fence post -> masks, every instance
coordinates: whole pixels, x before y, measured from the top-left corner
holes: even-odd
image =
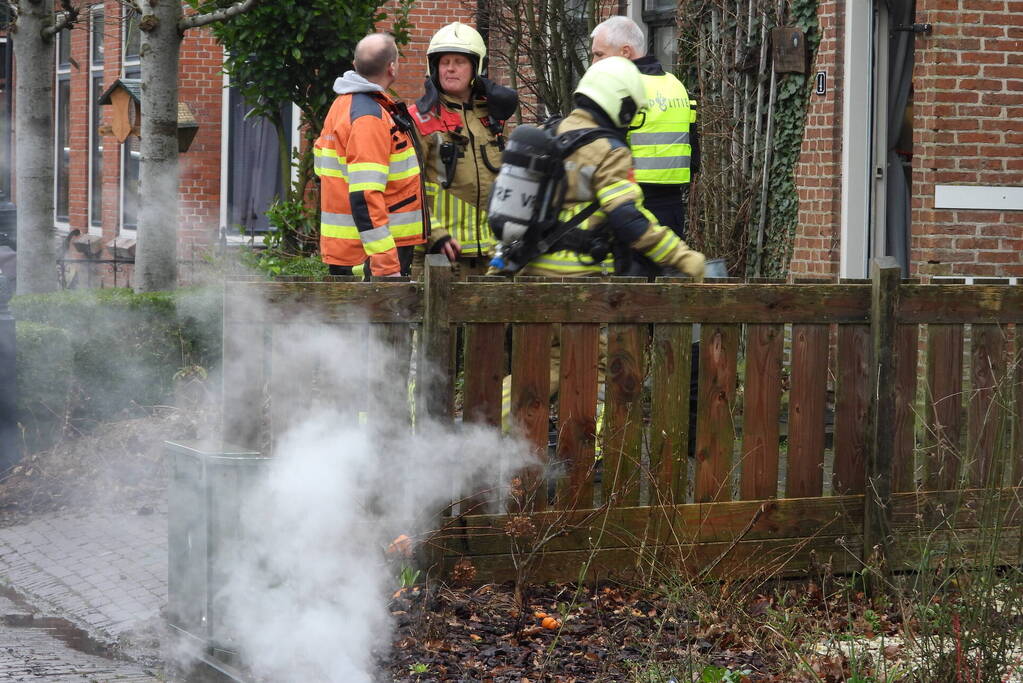
[[[416,385],[415,408],[417,422],[423,417],[450,421],[453,417],[454,403],[454,359],[452,353],[451,332],[448,308],[449,287],[453,279],[452,267],[444,254],[430,254],[426,256],[424,275],[424,299],[422,333],[418,348],[416,367]]]
[[[870,366],[875,373],[875,383],[871,398],[869,439],[865,475],[866,485],[864,505],[863,562],[869,568],[876,566],[884,576],[891,568],[891,532],[890,527],[893,455],[895,449],[896,423],[894,419],[897,393],[897,368],[896,339],[901,269],[893,257],[875,258],[871,265],[872,294],[871,321],[872,353]],[[876,594],[880,586],[868,572],[867,591]]]
[[[15,321],[9,310],[8,303],[13,294],[7,278],[0,273],[0,472],[4,472],[15,465],[19,459],[17,420],[16,350]]]

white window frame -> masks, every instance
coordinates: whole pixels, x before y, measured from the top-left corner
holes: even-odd
[[[58,219],[59,185],[59,171],[63,150],[60,143],[60,86],[63,81],[67,81],[69,85],[69,93],[67,106],[70,107],[70,89],[71,67],[70,60],[63,64],[59,61],[63,42],[70,39],[70,31],[66,29],[57,33],[56,37],[54,55],[55,67],[53,125],[54,154],[53,159],[54,178],[52,190],[53,206],[53,224],[60,234],[66,234],[70,232],[70,204],[67,217],[63,219]],[[70,144],[70,125],[68,125],[67,136]],[[66,182],[70,185],[70,171]],[[70,187],[68,191],[70,198]]]
[[[130,148],[127,142],[120,144],[119,165],[119,203],[118,236],[137,238],[137,222],[135,228],[125,228],[124,220],[125,180],[124,176],[125,162],[125,155],[130,153]],[[128,33],[132,24],[129,20],[130,14],[133,10],[127,6],[124,6],[121,24],[122,32],[120,45],[121,49],[121,78],[126,77],[127,69],[141,66],[140,55],[127,56],[126,51],[128,42]]]
[[[884,249],[884,234],[876,235],[878,210],[883,217],[884,206],[876,201],[884,197],[884,164],[877,178],[876,146],[885,139],[878,127],[887,125],[878,97],[886,98],[887,90],[886,65],[877,64],[887,53],[887,49],[878,49],[878,41],[887,39],[887,32],[879,33],[875,13],[881,2],[846,2],[844,37],[841,191],[840,246],[840,275],[847,278],[867,278],[869,263],[878,248]],[[883,231],[884,219],[879,222]]]
[[[223,77],[222,86],[220,165],[220,224],[222,233],[227,244],[235,245],[255,243],[259,245],[263,244],[264,234],[257,234],[253,238],[237,233],[228,226],[229,165],[230,134],[230,77],[225,73]],[[301,122],[301,109],[292,102],[291,121],[291,150],[293,158],[299,151],[302,139]],[[292,186],[298,180],[298,165],[292,162],[289,182]],[[228,56],[225,51],[224,60]]]
[[[100,155],[101,175],[103,147],[101,137],[96,127],[92,124],[94,120],[98,120],[97,114],[100,106],[97,101],[97,92],[92,88],[97,74],[102,79],[105,59],[98,62],[94,61],[96,35],[94,26],[97,15],[103,18],[105,32],[106,21],[104,9],[104,5],[98,3],[91,8],[89,18],[89,75],[88,88],[89,96],[88,119],[90,123],[88,139],[88,183],[87,222],[89,234],[102,235],[102,178],[100,182],[100,204],[98,222],[93,214],[93,194],[96,189],[94,185],[94,152],[98,151]],[[96,151],[96,140],[100,140],[99,147]]]

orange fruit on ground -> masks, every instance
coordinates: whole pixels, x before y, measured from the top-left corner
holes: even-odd
[[[542,627],[548,629],[556,629],[560,627],[560,622],[556,619],[552,617],[548,616],[542,619],[541,624]]]

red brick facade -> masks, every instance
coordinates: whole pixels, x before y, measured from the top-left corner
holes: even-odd
[[[933,33],[916,35],[911,116],[913,132],[909,274],[922,277],[937,276],[1023,277],[1023,211],[934,208],[936,185],[1023,186],[1023,0],[917,0],[915,22],[933,24]],[[811,96],[805,139],[796,173],[800,202],[799,224],[790,269],[792,273],[838,275],[841,226],[843,7],[848,0],[822,0],[818,12],[823,38],[812,73],[824,69],[835,74],[827,97]]]
[[[808,105],[803,144],[795,172],[799,201],[798,226],[789,270],[801,276],[831,276],[838,272],[839,262],[838,217],[841,211],[842,115],[842,81],[844,0],[821,0],[818,11],[821,38],[812,74],[822,71],[826,72],[824,94],[812,94]]]
[[[179,100],[187,104],[200,127],[189,149],[181,157],[179,257],[185,261],[198,257],[218,239],[221,227],[221,202],[222,134],[224,83],[222,71],[223,53],[207,27],[187,32],[181,48],[179,78]],[[90,27],[87,20],[71,34],[69,161],[69,211],[67,229],[79,229],[83,236],[89,234],[90,170],[89,136],[90,122]],[[411,43],[403,49],[398,81],[394,88],[404,100],[414,100],[421,92],[426,69],[425,53],[430,37],[441,26],[455,20],[472,23],[474,6],[460,0],[422,0],[415,5],[411,20],[413,27]],[[134,231],[122,231],[121,145],[111,136],[103,139],[102,166],[102,218],[100,226],[92,226],[92,234],[100,236],[103,246],[118,236],[134,237]],[[123,75],[123,52],[122,5],[109,0],[106,4],[104,35],[103,90]],[[109,107],[100,107],[101,124],[111,123]],[[385,22],[377,28],[387,30],[391,23]],[[393,1],[383,9],[393,11]]]
[[[914,183],[913,190],[913,260],[920,275],[1023,277],[1023,211],[990,211],[934,209],[934,188],[938,184],[1008,186],[1023,186],[1023,0],[919,0],[916,21],[933,23],[934,34],[917,41],[917,61],[914,73],[915,97]]]
[[[912,194],[910,270],[912,275],[1023,276],[1023,211],[935,209],[936,185],[1023,186],[1023,0],[917,0],[916,22],[933,24],[933,35],[917,35],[912,100]],[[846,7],[849,0],[821,0],[818,11],[821,39],[810,73],[828,72],[825,93],[810,95],[804,142],[795,172],[799,203],[799,219],[789,271],[794,275],[841,276],[843,189],[843,109]],[[220,232],[223,98],[222,53],[207,28],[188,32],[181,48],[180,99],[190,107],[200,127],[189,151],[181,156],[181,254],[186,260],[215,241]],[[90,34],[86,25],[72,32],[70,79],[69,227],[89,234],[90,170],[89,146]],[[474,0],[419,0],[412,11],[412,40],[404,49],[395,91],[408,102],[419,96],[426,71],[425,50],[434,31],[452,20],[474,23]],[[121,146],[112,138],[103,139],[101,225],[90,228],[105,244],[122,233]],[[106,3],[103,86],[123,75],[121,5],[112,1]],[[101,111],[103,122],[110,123],[106,106]],[[393,13],[394,0],[383,8]]]

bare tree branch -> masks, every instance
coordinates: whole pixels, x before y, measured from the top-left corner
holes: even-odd
[[[48,26],[41,31],[42,37],[47,38],[52,37],[61,31],[72,26],[73,22],[69,12],[61,12],[54,15],[54,20],[53,24]]]
[[[240,0],[227,8],[223,8],[209,13],[192,15],[184,18],[178,23],[178,29],[182,33],[189,29],[203,26],[230,18],[246,11],[255,4],[257,0]]]

